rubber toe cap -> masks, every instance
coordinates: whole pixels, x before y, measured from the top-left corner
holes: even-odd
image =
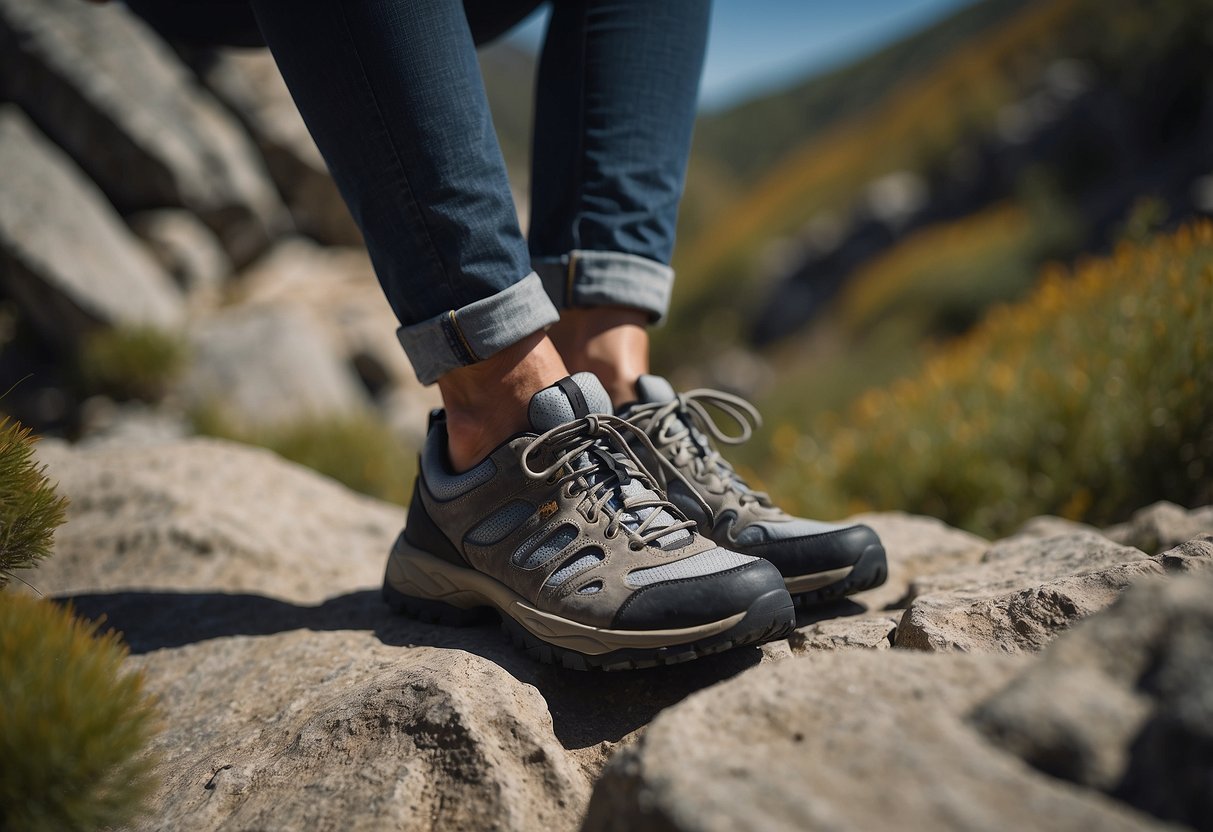
[[[773,565],[760,559],[732,569],[703,576],[657,583],[637,590],[619,609],[612,624],[613,628],[627,630],[673,629],[707,624],[747,611],[756,600],[772,592],[786,592],[782,575]]]

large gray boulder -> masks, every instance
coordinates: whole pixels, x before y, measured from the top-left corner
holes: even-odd
[[[63,153],[36,130],[20,111],[10,105],[0,107],[0,171],[4,182],[0,194],[0,283],[5,293],[17,299],[24,313],[47,338],[69,348],[77,345],[81,336],[97,326],[147,326],[168,329],[178,326],[184,315],[183,298],[172,281],[129,232],[108,202]]]
[[[397,435],[416,444],[423,442],[429,409],[442,406],[436,386],[421,387],[396,337],[397,321],[381,290],[365,248],[322,247],[302,238],[285,239],[241,274],[236,291],[241,304],[289,305],[304,312],[342,362],[352,367],[371,392],[381,414]]]
[[[193,214],[183,209],[157,209],[138,213],[126,218],[130,228],[144,243],[156,259],[186,294],[191,305],[203,308],[216,305],[220,299],[223,284],[233,271],[233,265],[215,234]]]
[[[254,146],[236,120],[202,89],[158,36],[119,3],[99,5],[73,0],[0,0],[0,96],[19,104],[53,140],[65,149],[122,211],[175,206],[193,210],[217,231],[231,257],[240,264],[252,258],[290,221]]]
[[[903,616],[896,635],[895,646],[925,650],[991,650],[1005,652],[1036,651],[1080,619],[1109,606],[1132,583],[1144,577],[1191,571],[1213,565],[1213,560],[1203,553],[1183,558],[1167,554],[1151,557],[1135,548],[1119,545],[1091,531],[1077,531],[1044,538],[1032,534],[1010,538],[992,547],[975,566],[916,580],[911,589],[913,599]]]
[[[295,303],[251,304],[224,308],[193,323],[189,332],[190,360],[179,389],[188,407],[215,411],[224,422],[242,431],[295,425],[299,423],[352,415],[368,407],[367,395],[350,365],[343,361],[318,324]]]
[[[203,82],[240,117],[262,152],[267,168],[284,197],[299,231],[327,245],[362,245],[362,237],[297,109],[273,58],[267,50],[225,49],[208,53],[195,63]]]
[[[1080,623],[1046,649],[1041,658],[973,714],[973,722],[995,742],[1050,775],[1102,790],[1153,814],[1206,830],[1213,829],[1213,576],[1204,575],[1168,581],[1150,581],[1131,588],[1108,609]],[[1180,545],[1172,556],[1205,559],[1213,555],[1213,536]]]
[[[897,651],[840,651],[767,664],[691,697],[658,716],[637,743],[618,752],[595,787],[582,830],[731,832],[737,829],[787,830],[972,829],[995,830],[1118,830],[1162,828],[1157,823],[1100,794],[1040,774],[991,743],[965,720],[965,714],[1026,666],[1029,658],[991,655],[927,655]]]

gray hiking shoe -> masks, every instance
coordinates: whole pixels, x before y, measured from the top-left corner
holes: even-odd
[[[494,608],[516,642],[539,660],[578,669],[621,669],[676,663],[737,646],[785,637],[794,625],[794,608],[778,571],[765,561],[719,547],[695,531],[695,525],[661,495],[623,436],[631,433],[642,445],[648,440],[630,424],[609,413],[610,400],[594,375],[581,372],[537,393],[530,402],[529,417],[533,431],[512,436],[469,472],[455,474],[448,468],[445,421],[439,416],[431,423],[406,524],[389,557],[383,592],[392,608],[426,620],[451,624],[475,623]]]
[[[656,474],[669,499],[698,524],[700,531],[724,547],[768,560],[778,568],[796,601],[809,604],[826,602],[883,584],[887,577],[886,554],[877,534],[866,525],[829,523],[793,517],[775,506],[767,494],[751,489],[717,451],[712,440],[726,444],[740,444],[748,439],[761,418],[755,408],[742,398],[713,390],[695,390],[678,395],[666,379],[646,374],[637,382],[638,401],[622,408],[619,414],[645,432],[656,450],[670,465],[660,467],[647,458],[646,447],[636,446],[642,460]],[[735,437],[722,432],[704,405],[716,406],[740,425],[741,433]]]

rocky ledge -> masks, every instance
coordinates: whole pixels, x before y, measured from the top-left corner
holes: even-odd
[[[144,825],[148,829],[385,828],[432,829],[1097,829],[1213,828],[1213,576],[1213,512],[1159,505],[1106,532],[1044,517],[994,544],[926,518],[884,513],[864,517],[885,537],[893,571],[889,585],[803,617],[792,639],[678,666],[621,674],[583,674],[532,664],[493,627],[455,630],[393,617],[377,598],[383,559],[404,515],[260,450],[210,440],[190,440],[134,447],[42,445],[38,453],[73,504],[52,558],[25,581],[122,631],[162,710],[160,787]]]

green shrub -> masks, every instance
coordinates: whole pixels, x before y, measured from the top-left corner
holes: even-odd
[[[1057,268],[1044,275],[1032,296],[1018,305],[996,308],[977,329],[931,359],[917,376],[865,394],[840,416],[822,416],[807,435],[787,422],[773,430],[772,446],[781,457],[781,470],[767,479],[783,493],[795,494],[802,510],[836,515],[869,508],[917,511],[987,535],[1006,533],[1031,515],[1051,513],[1095,523],[1117,521],[1139,506],[1162,498],[1191,506],[1213,500],[1213,226],[1205,222],[1144,244],[1123,243],[1112,257],[1083,264],[1071,274]]]
[[[216,408],[205,408],[196,412],[193,419],[195,430],[199,433],[268,448],[284,458],[311,468],[342,483],[355,491],[403,505],[407,499],[415,467],[415,454],[397,438],[383,421],[370,414],[305,419],[297,423],[275,428],[245,429],[235,425]]]
[[[58,496],[46,478],[44,468],[33,461],[33,439],[30,431],[8,417],[0,416],[0,590],[8,583],[13,570],[30,567],[49,554],[54,529],[63,522],[67,499]]]
[[[146,327],[101,330],[86,338],[77,359],[77,369],[80,382],[85,394],[103,394],[119,400],[135,399],[152,402],[160,400],[184,367],[186,348],[181,340],[158,329]]]
[[[122,824],[132,819],[142,807],[152,787],[152,760],[142,752],[153,730],[155,715],[138,674],[122,673],[121,665],[126,654],[115,633],[97,634],[98,625],[74,618],[69,610],[46,601],[8,592],[0,593],[0,826],[7,830],[87,830]]]

